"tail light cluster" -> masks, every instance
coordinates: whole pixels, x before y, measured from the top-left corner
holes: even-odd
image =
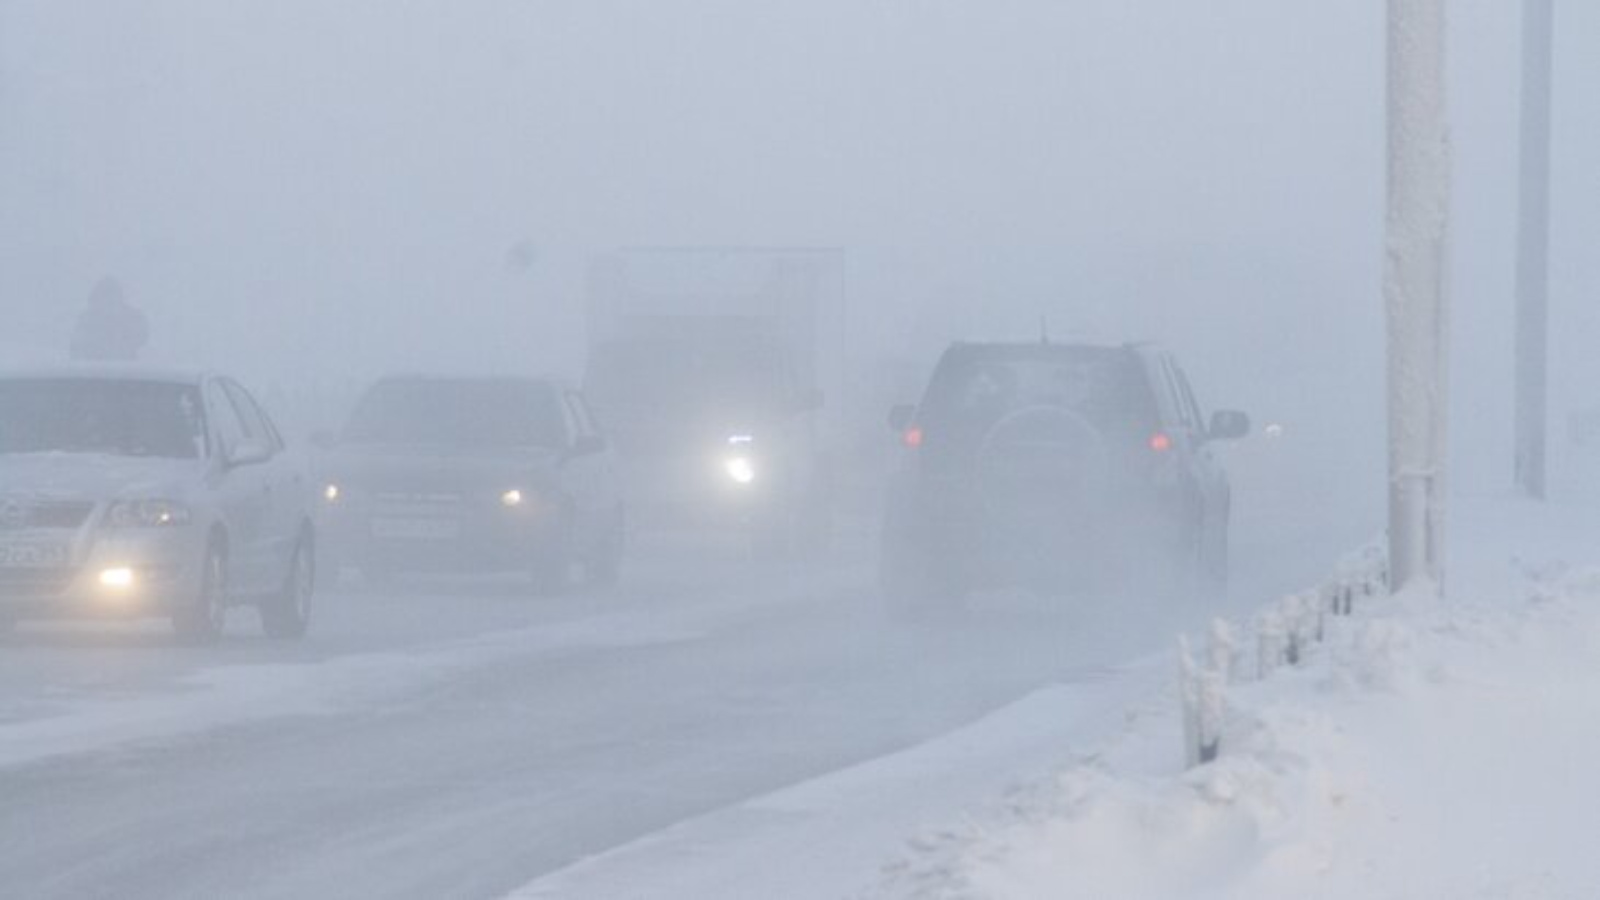
[[[1175,445],[1172,437],[1165,432],[1159,431],[1151,435],[1147,443],[1149,450],[1156,454],[1165,454],[1173,450]],[[901,440],[904,446],[911,449],[917,449],[923,445],[925,438],[925,433],[922,427],[918,425],[912,425],[904,430],[901,434]]]

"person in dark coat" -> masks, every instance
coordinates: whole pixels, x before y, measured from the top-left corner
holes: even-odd
[[[121,284],[114,278],[108,277],[100,280],[91,291],[85,308],[79,317],[72,336],[70,350],[72,359],[84,361],[136,361],[148,340],[148,325],[144,314],[126,301]]]

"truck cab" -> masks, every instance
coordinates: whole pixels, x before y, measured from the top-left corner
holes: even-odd
[[[624,482],[636,523],[646,527],[733,528],[745,533],[756,551],[786,552],[813,547],[825,539],[827,524],[827,464],[819,443],[817,415],[825,399],[800,376],[781,337],[764,330],[759,321],[703,317],[681,320],[663,320],[593,344],[584,385],[599,420],[612,435],[624,469]]]

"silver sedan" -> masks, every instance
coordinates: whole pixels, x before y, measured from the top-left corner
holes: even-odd
[[[273,423],[244,389],[227,377],[131,367],[36,369],[0,374],[0,630],[21,619],[168,616],[179,636],[195,641],[212,641],[222,632],[229,606],[257,606],[265,633],[276,638],[301,638],[309,625],[315,563],[309,496],[301,469],[292,462]]]

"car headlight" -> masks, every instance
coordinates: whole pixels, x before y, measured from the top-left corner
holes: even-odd
[[[500,501],[502,505],[508,508],[516,508],[521,506],[525,501],[525,494],[519,489],[512,489],[504,492],[500,497]]]
[[[119,590],[130,588],[135,584],[136,578],[134,570],[127,567],[115,567],[102,570],[98,576],[98,580],[102,587]]]
[[[754,482],[756,478],[755,466],[749,457],[737,456],[728,459],[725,463],[725,471],[734,482],[740,485],[748,485]]]
[[[163,500],[123,500],[114,502],[108,510],[107,521],[112,527],[163,527],[187,525],[192,519],[191,512],[188,507],[175,501]]]
[[[330,504],[338,502],[342,494],[340,486],[335,483],[330,483],[324,486],[322,494],[325,501]]]
[[[724,469],[729,478],[735,483],[741,486],[751,485],[756,479],[757,474],[752,452],[755,441],[754,436],[748,433],[735,433],[726,438],[726,445],[730,454],[724,461]]]

